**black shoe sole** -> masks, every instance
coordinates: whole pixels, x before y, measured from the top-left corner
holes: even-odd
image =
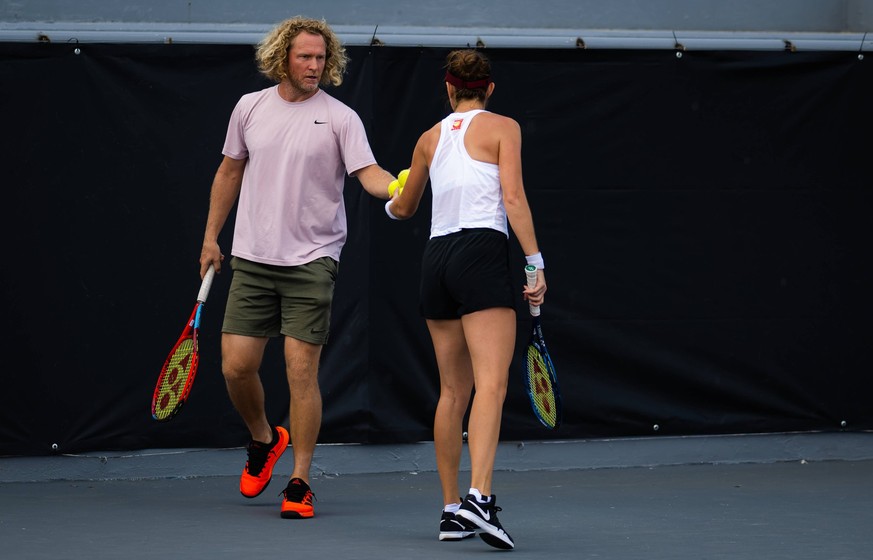
[[[310,519],[314,517],[314,515],[312,516],[305,517],[301,515],[297,512],[291,511],[286,512],[281,512],[281,518],[286,519]]]

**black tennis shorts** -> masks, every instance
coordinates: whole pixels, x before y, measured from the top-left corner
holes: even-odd
[[[469,229],[428,240],[423,254],[420,290],[420,312],[425,318],[438,320],[457,319],[466,314],[494,307],[515,307],[515,295],[512,288],[509,264],[509,248],[507,236],[499,231],[486,228]]]

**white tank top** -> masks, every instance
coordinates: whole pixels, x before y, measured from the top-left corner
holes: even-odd
[[[464,138],[469,125],[473,118],[485,110],[473,110],[462,113],[453,113],[442,120],[440,136],[430,168],[430,178],[433,202],[432,209],[431,238],[445,235],[469,228],[490,228],[501,232],[508,237],[507,219],[503,200],[498,168],[496,164],[474,160],[468,153],[464,145]]]

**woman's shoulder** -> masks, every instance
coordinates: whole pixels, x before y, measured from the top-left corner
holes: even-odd
[[[520,130],[520,125],[514,118],[501,114],[488,111],[483,111],[476,116],[477,120],[481,118],[480,124],[485,126],[490,130],[502,132],[510,132]]]
[[[517,123],[515,119],[509,116],[503,114],[490,111],[484,110],[478,114],[477,117],[486,120],[490,123],[501,124],[510,124]]]
[[[441,131],[441,121],[422,133],[419,139],[418,144],[423,147],[434,147],[439,139]]]

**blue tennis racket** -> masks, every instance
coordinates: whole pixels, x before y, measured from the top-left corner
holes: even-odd
[[[541,323],[539,306],[529,305],[530,313],[532,317],[532,331],[526,352],[524,381],[533,412],[539,421],[548,429],[555,430],[560,426],[562,419],[562,406],[560,390],[554,366],[545,343]],[[528,287],[535,287],[537,279],[537,270],[535,266],[527,265],[525,271]]]

